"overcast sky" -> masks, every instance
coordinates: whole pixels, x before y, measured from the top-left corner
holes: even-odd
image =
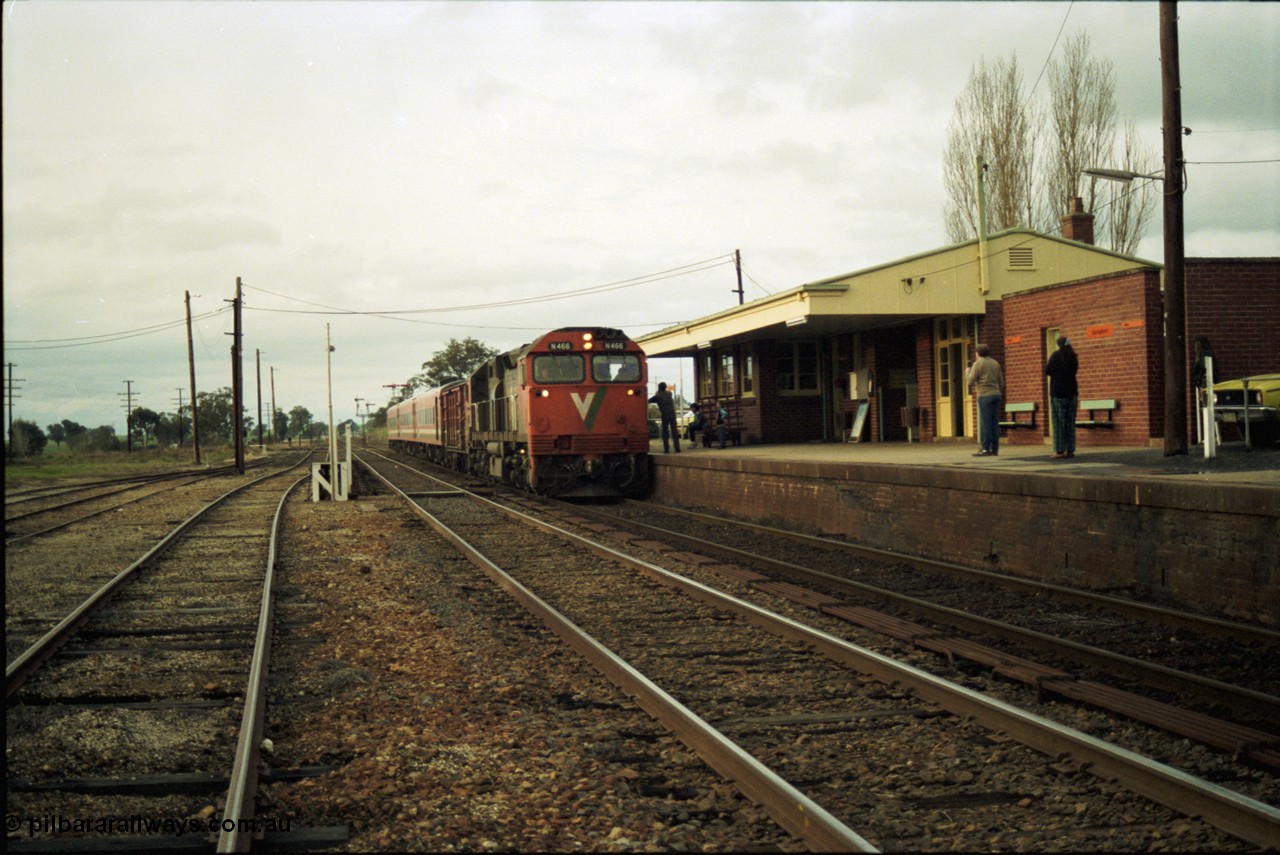
[[[26,0],[3,3],[4,359],[20,379],[13,415],[43,426],[62,419],[123,429],[127,379],[139,405],[164,413],[189,397],[183,295],[192,294],[198,391],[230,386],[231,300],[237,275],[244,280],[246,407],[256,416],[255,350],[261,350],[264,408],[274,367],[276,405],[326,415],[325,324],[331,328],[334,415],[352,417],[357,396],[379,405],[451,339],[471,336],[505,351],[558,326],[607,324],[638,335],[736,305],[733,250],[742,250],[747,299],[946,245],[942,159],[953,107],[976,63],[1016,55],[1034,99],[1045,95],[1044,65],[1074,32],[1088,32],[1094,54],[1115,64],[1119,118],[1133,119],[1148,149],[1160,152],[1160,56],[1157,3],[829,3],[97,2]],[[1190,162],[1185,220],[1187,256],[1280,256],[1280,4],[1184,3],[1179,6],[1185,158]],[[1163,257],[1158,210],[1137,255],[1158,261]],[[655,361],[651,379],[687,383],[675,361]],[[689,266],[705,269],[675,277],[654,276]]]

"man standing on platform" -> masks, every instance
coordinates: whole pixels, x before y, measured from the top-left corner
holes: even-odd
[[[1004,390],[1004,380],[1002,370],[998,362],[989,356],[989,346],[982,344],[977,347],[977,356],[966,374],[966,382],[974,387],[977,401],[981,450],[973,456],[998,456],[999,434],[999,412]]]
[[[1044,369],[1050,380],[1050,399],[1054,449],[1053,459],[1073,458],[1075,454],[1076,413],[1078,404],[1078,389],[1077,376],[1079,360],[1067,336],[1060,336],[1057,340],[1058,348],[1050,358]]]
[[[673,397],[665,382],[659,382],[658,387],[658,392],[647,401],[657,405],[661,416],[661,435],[665,453],[670,453],[670,440],[674,441],[676,453],[680,453],[680,439],[676,419],[676,411]]]

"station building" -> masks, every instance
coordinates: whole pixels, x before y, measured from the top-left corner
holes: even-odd
[[[1005,370],[1004,442],[1036,444],[1051,442],[1047,380],[1042,371],[1061,334],[1069,337],[1080,358],[1077,445],[1161,445],[1163,438],[1162,265],[1094,246],[1092,218],[1075,199],[1075,210],[1062,219],[1062,236],[1013,229],[804,285],[638,338],[649,358],[693,357],[696,399],[706,408],[725,406],[737,440],[747,444],[822,441],[927,441],[972,438],[977,434],[976,400],[963,378],[975,348],[984,342]],[[1280,258],[1193,258],[1184,260],[1185,315],[1189,386],[1192,342],[1200,336],[1209,340],[1219,381],[1280,369]],[[1186,412],[1196,413],[1190,389]]]

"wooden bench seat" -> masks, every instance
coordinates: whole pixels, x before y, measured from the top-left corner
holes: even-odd
[[[1036,416],[1037,404],[1033,402],[1008,403],[1004,408],[1007,416],[1006,420],[999,421],[999,426],[1005,428],[1036,428]],[[1028,421],[1019,421],[1017,416],[1021,413],[1029,413]]]
[[[1077,416],[1076,427],[1096,428],[1114,427],[1113,413],[1118,407],[1118,401],[1114,399],[1093,399],[1091,400],[1081,400],[1078,405],[1079,411],[1088,413],[1088,418],[1082,419]],[[1105,414],[1106,418],[1099,418],[1100,414]]]
[[[724,426],[726,430],[726,442],[739,447],[742,443],[742,426],[739,401],[735,399],[705,400],[701,402],[702,410],[707,416],[707,423],[701,432],[701,443],[705,448],[720,444],[718,418],[720,409],[724,408],[728,414]]]

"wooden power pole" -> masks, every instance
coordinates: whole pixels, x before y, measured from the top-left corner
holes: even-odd
[[[185,297],[190,387],[193,429],[192,433],[195,456],[195,462],[198,466],[201,462],[200,440],[198,425],[198,413],[194,356],[190,299],[190,293],[186,290]]]
[[[1183,133],[1180,91],[1180,73],[1176,0],[1163,0],[1160,4],[1160,49],[1161,53],[1164,163],[1164,247],[1165,259],[1164,282],[1164,455],[1169,456],[1188,453],[1187,425],[1184,278],[1184,170],[1182,140]]]
[[[232,302],[233,308],[233,343],[231,348],[232,358],[233,412],[231,425],[234,436],[235,471],[243,476],[245,470],[245,458],[243,420],[243,385],[241,347],[242,341],[241,296],[242,288],[241,277],[236,277],[235,297]]]

